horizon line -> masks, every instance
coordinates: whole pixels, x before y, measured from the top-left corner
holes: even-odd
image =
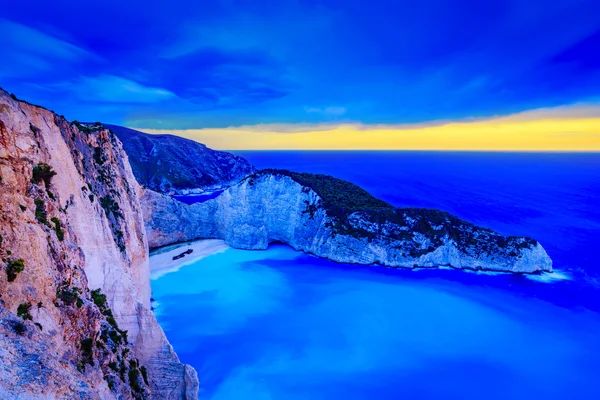
[[[556,154],[600,154],[600,150],[533,150],[526,149],[522,150],[514,149],[503,150],[469,149],[272,149],[267,148],[263,149],[219,149],[219,151],[232,152],[237,152],[241,151],[248,152],[264,152],[268,151],[273,152],[291,152],[300,151],[323,152],[434,152],[457,153],[533,153]]]
[[[194,140],[215,149],[256,150],[331,150],[348,151],[352,150],[379,151],[393,150],[420,151],[556,152],[600,152],[600,116],[550,116],[546,115],[540,116],[538,112],[532,112],[527,115],[521,114],[514,116],[495,118],[485,120],[409,125],[380,125],[348,124],[330,125],[281,124],[218,128],[186,129],[165,130],[161,129],[137,129],[150,134],[170,134]]]

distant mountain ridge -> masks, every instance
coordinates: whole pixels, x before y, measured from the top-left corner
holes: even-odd
[[[202,144],[191,140],[168,134],[154,135],[115,125],[103,124],[108,128],[120,139],[127,154],[135,176],[139,183],[143,186],[162,193],[185,193],[199,189],[204,190],[216,189],[222,187],[227,187],[238,182],[255,171],[254,167],[245,159],[227,152],[213,150]]]

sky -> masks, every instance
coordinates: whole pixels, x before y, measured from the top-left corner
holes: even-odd
[[[118,124],[150,132],[167,132],[189,137],[221,149],[435,149],[502,150],[600,150],[600,3],[596,0],[395,0],[313,0],[115,1],[89,2],[59,0],[7,3],[0,10],[0,87],[32,103],[43,105],[70,119]]]

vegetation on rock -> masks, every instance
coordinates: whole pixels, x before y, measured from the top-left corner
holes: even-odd
[[[128,374],[129,382],[130,386],[134,392],[138,392],[142,389],[141,388],[139,384],[139,378],[140,374],[136,364],[134,360],[131,360]]]
[[[365,190],[356,185],[344,180],[321,174],[301,173],[284,170],[272,169],[266,169],[261,171],[257,174],[262,175],[266,174],[288,176],[303,186],[314,190],[321,198],[323,202],[322,206],[330,212],[337,212],[346,213],[356,211],[377,211],[387,209],[393,209],[394,207],[382,200],[376,198]]]
[[[123,215],[120,211],[119,205],[109,194],[100,198],[99,202],[102,207],[105,211],[106,216],[110,218],[112,214],[113,220],[111,223],[111,227],[118,247],[121,252],[124,252],[126,249],[124,242],[123,232],[119,228],[119,220],[123,219]]]
[[[322,200],[316,204],[306,203],[306,208],[303,212],[313,218],[320,207],[324,209],[329,219],[328,225],[334,234],[347,235],[358,238],[376,239],[388,241],[396,240],[402,243],[400,247],[410,256],[415,258],[432,251],[443,244],[445,240],[452,240],[460,251],[470,254],[495,254],[515,257],[519,249],[530,248],[538,243],[534,239],[500,235],[487,228],[481,228],[443,211],[424,208],[397,208],[376,198],[360,187],[344,180],[321,174],[299,173],[285,170],[273,169],[264,169],[248,178],[248,184],[252,185],[256,179],[267,175],[286,176],[303,186],[305,190],[314,190]],[[426,240],[418,240],[418,234]],[[385,233],[380,229],[385,226]]]
[[[23,335],[24,334],[26,330],[26,325],[21,322],[17,321],[13,321],[12,326],[15,333],[19,335]]]
[[[147,386],[148,385],[149,385],[148,377],[147,374],[147,370],[145,366],[141,366],[140,369],[143,379]]]
[[[43,180],[47,188],[50,184],[52,179],[57,173],[52,169],[52,167],[44,163],[40,163],[34,167],[32,171],[32,182],[37,183]]]
[[[51,220],[54,224],[54,228],[53,228],[59,240],[62,241],[64,240],[64,232],[62,229],[60,220],[56,217],[52,217]]]
[[[107,322],[111,325],[112,329],[110,331],[104,330],[101,334],[105,343],[110,336],[110,339],[117,344],[125,344],[128,342],[127,331],[121,330],[118,326],[111,309],[107,306],[106,295],[102,294],[100,289],[96,289],[91,291],[91,298],[94,303],[99,309],[106,318]]]
[[[8,261],[6,269],[7,275],[7,279],[10,283],[11,282],[15,280],[18,274],[24,270],[24,260],[22,259],[12,259]]]
[[[84,133],[89,134],[103,130],[105,128],[100,122],[96,122],[92,124],[83,124],[75,120],[71,122],[71,124],[76,126],[78,130],[79,130]]]
[[[49,226],[49,223],[47,219],[47,214],[45,208],[45,204],[43,200],[41,199],[36,199],[35,198],[34,203],[36,207],[35,212],[35,216],[38,221],[43,224]]]
[[[102,311],[103,311],[107,308],[106,303],[106,299],[107,301],[106,295],[102,294],[100,289],[96,289],[91,291],[91,297],[95,305]]]
[[[86,338],[80,341],[80,347],[81,349],[83,362],[87,363],[92,366],[94,365],[94,355],[93,353],[94,343],[93,339],[89,338]]]
[[[104,164],[107,160],[107,159],[101,147],[94,147],[94,151],[93,156],[94,161],[99,165],[100,165]]]
[[[70,306],[74,304],[78,301],[81,294],[81,289],[78,287],[69,287],[69,284],[67,282],[63,282],[57,289],[56,294],[57,299],[60,299],[65,305]]]
[[[25,320],[32,320],[32,316],[30,314],[30,310],[32,306],[31,303],[27,302],[29,303],[22,303],[18,306],[17,311],[17,315],[24,319]]]
[[[100,204],[105,211],[106,215],[109,216],[112,214],[117,218],[123,218],[123,216],[120,210],[119,204],[109,195],[107,195],[100,198]]]

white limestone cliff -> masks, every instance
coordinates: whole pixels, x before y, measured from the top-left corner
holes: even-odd
[[[415,211],[401,209],[395,214],[403,223],[385,221],[373,223],[365,213],[355,212],[348,216],[348,228],[336,230],[334,220],[328,213],[318,193],[284,174],[264,173],[246,179],[227,190],[217,198],[201,203],[187,205],[161,194],[146,189],[141,199],[150,248],[201,238],[222,238],[232,247],[244,249],[265,249],[271,242],[284,242],[296,249],[338,262],[362,264],[378,264],[391,267],[428,267],[449,266],[457,268],[529,273],[552,270],[552,261],[539,243],[523,238],[505,237],[486,229],[476,227],[440,211],[436,216],[445,220],[438,226],[426,222],[431,232],[422,234],[415,227]],[[467,239],[452,239],[444,230],[455,231],[460,228],[460,235],[469,235],[472,244],[463,244]]]
[[[142,191],[134,178],[127,158],[118,139],[103,127],[72,124],[48,110],[19,101],[0,89],[0,253],[3,261],[0,275],[0,398],[70,399],[74,398],[105,399],[121,398],[198,399],[198,384],[195,370],[180,362],[150,310],[150,295],[148,249],[139,197]],[[34,167],[46,165],[57,174],[48,180],[32,179]],[[12,280],[8,280],[9,268],[21,259],[25,267]],[[19,304],[33,304],[26,319],[16,315]],[[95,288],[107,296],[104,304],[91,294]],[[142,367],[146,368],[148,385],[142,375]],[[86,352],[85,339],[94,345]]]

